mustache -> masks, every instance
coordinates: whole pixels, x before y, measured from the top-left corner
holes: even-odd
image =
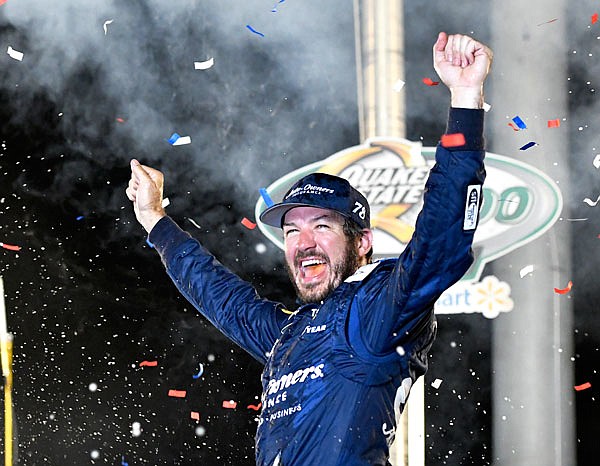
[[[314,252],[308,251],[301,251],[303,252],[298,252],[294,258],[294,262],[296,266],[300,266],[301,261],[308,258],[314,258],[319,259],[329,264],[329,259],[325,254],[321,253]]]

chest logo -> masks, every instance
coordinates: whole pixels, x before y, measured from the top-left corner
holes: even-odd
[[[316,333],[324,331],[326,328],[326,324],[322,324],[324,325],[316,326],[307,326],[305,329],[305,333]]]

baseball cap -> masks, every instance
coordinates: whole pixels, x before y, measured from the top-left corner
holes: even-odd
[[[324,173],[311,173],[297,181],[288,191],[281,202],[273,205],[262,212],[259,217],[262,222],[273,227],[281,228],[285,214],[294,207],[315,207],[332,210],[353,221],[361,228],[370,228],[370,209],[367,199],[344,178]]]

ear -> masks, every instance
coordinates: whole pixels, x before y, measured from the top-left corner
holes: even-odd
[[[373,233],[371,229],[363,229],[362,232],[363,233],[359,239],[358,248],[359,256],[362,258],[366,257],[367,253],[371,250],[372,246],[373,238]]]

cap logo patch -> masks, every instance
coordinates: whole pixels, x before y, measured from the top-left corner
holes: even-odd
[[[310,194],[323,194],[321,193],[330,194],[334,194],[336,190],[329,188],[320,186],[316,186],[311,184],[306,184],[306,185],[293,189],[286,197],[285,199],[289,199],[289,198],[301,195]]]

